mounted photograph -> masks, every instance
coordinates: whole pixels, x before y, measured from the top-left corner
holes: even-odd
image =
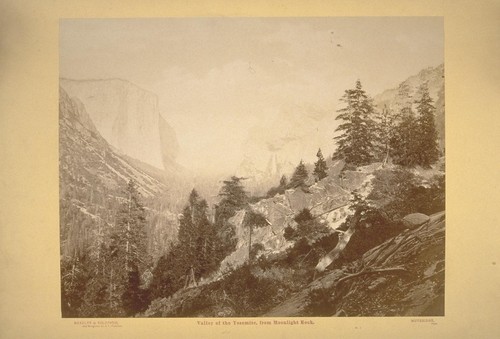
[[[181,18],[67,19],[59,20],[59,191],[61,314],[63,318],[386,317],[445,316],[445,82],[443,17],[185,17]]]

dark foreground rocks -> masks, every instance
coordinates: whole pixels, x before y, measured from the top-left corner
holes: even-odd
[[[444,315],[444,297],[445,221],[445,213],[441,212],[430,216],[428,221],[411,230],[407,230],[365,253],[361,258],[339,269],[328,271],[314,281],[307,287],[264,315],[272,317],[297,316],[432,316]]]

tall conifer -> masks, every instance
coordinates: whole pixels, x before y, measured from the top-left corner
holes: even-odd
[[[294,188],[305,185],[306,180],[307,182],[308,177],[308,173],[306,168],[305,165],[302,160],[301,160],[297,167],[296,167],[288,185],[289,188]]]
[[[318,149],[318,151],[316,155],[318,159],[316,163],[315,162],[315,167],[313,173],[316,176],[317,180],[321,180],[327,176],[326,170],[328,169],[326,162],[322,154],[321,149]]]
[[[424,167],[429,167],[437,161],[439,157],[439,154],[437,138],[437,132],[435,122],[435,108],[433,105],[433,101],[429,94],[427,84],[423,84],[419,89],[420,98],[416,101],[418,114],[417,123],[418,129],[417,133],[418,137],[418,148],[417,152],[419,156],[418,163]]]
[[[398,91],[395,121],[396,121],[391,134],[390,145],[391,149],[390,153],[394,163],[400,165],[407,167],[411,167],[418,164],[417,142],[417,123],[415,114],[412,108],[411,92],[408,84],[402,83],[399,87]]]
[[[376,135],[374,117],[374,108],[371,100],[363,89],[360,81],[358,80],[354,89],[348,89],[340,100],[345,104],[345,107],[339,110],[339,114],[335,119],[343,122],[337,127],[336,131],[341,133],[335,137],[337,148],[333,156],[334,159],[344,159],[347,164],[358,166],[367,164],[374,159]]]

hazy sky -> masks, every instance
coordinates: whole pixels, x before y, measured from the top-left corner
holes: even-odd
[[[228,167],[235,166],[241,158],[241,145],[250,127],[291,107],[304,107],[313,106],[321,110],[331,110],[333,115],[344,90],[353,87],[356,79],[360,79],[367,92],[373,96],[427,67],[440,65],[444,60],[443,19],[439,17],[370,17],[366,18],[207,18],[62,20],[60,27],[60,76],[73,79],[120,78],[126,79],[158,95],[161,113],[176,131],[181,148],[180,163],[194,169],[219,166],[221,156]]]

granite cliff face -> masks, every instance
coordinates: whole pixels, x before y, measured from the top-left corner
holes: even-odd
[[[76,252],[100,243],[104,234],[112,228],[115,222],[117,208],[124,198],[124,189],[130,179],[135,182],[146,209],[148,240],[149,251],[153,257],[158,257],[166,251],[171,241],[175,238],[177,229],[177,216],[163,205],[161,198],[165,195],[167,185],[142,169],[137,160],[132,161],[118,152],[102,137],[87,113],[85,106],[77,99],[71,99],[64,90],[60,87],[59,112],[59,163],[61,250],[62,256],[71,256]]]
[[[97,130],[108,143],[123,153],[129,156],[161,169],[170,170],[174,167],[179,148],[175,132],[168,124],[160,114],[158,107],[158,100],[157,96],[127,81],[119,79],[91,80],[77,80],[61,79],[60,84],[70,97],[76,98],[83,103],[90,118],[93,122]]]

